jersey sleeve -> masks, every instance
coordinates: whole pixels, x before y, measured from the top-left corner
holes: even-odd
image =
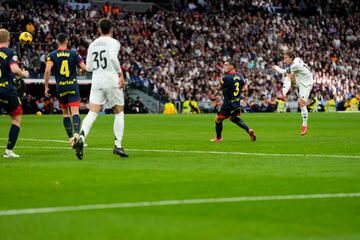
[[[16,52],[10,51],[9,56],[9,61],[8,59],[9,63],[9,66],[13,64],[18,64],[18,58],[16,54],[14,53]]]
[[[110,52],[109,54],[110,60],[114,68],[117,73],[121,73],[122,71],[120,65],[120,63],[118,59],[118,54],[120,50],[120,44],[117,40],[115,44],[110,48]]]
[[[54,63],[55,62],[54,59],[53,54],[49,53],[51,54],[48,54],[47,58],[47,62],[51,62]]]

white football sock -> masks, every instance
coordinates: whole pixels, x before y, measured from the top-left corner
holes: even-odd
[[[86,136],[87,136],[93,124],[97,118],[98,114],[95,112],[89,111],[85,118],[84,119],[82,123],[82,128],[80,132],[84,134],[83,140]]]
[[[285,77],[283,81],[283,85],[282,90],[284,96],[286,96],[286,95],[288,92],[291,86],[291,80],[287,77]]]
[[[121,112],[113,115],[115,116],[114,122],[114,126],[115,142],[115,146],[119,148],[123,147],[122,146],[121,144],[124,130],[124,112]]]
[[[304,107],[300,107],[301,111],[302,118],[303,120],[303,124],[301,125],[306,126],[307,126],[308,115],[308,111],[306,106]]]

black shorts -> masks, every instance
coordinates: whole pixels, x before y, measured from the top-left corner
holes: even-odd
[[[223,104],[219,110],[217,114],[218,118],[222,120],[226,119],[230,117],[235,117],[240,115],[240,105],[237,105],[233,106],[230,104]]]
[[[17,94],[16,90],[12,90],[2,89],[0,91],[0,109],[4,109],[9,115],[13,116],[17,116],[22,114],[22,109],[21,102]]]

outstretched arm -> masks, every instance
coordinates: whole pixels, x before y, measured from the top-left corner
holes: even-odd
[[[285,74],[287,72],[286,69],[283,69],[276,65],[274,65],[273,68],[274,70],[281,74]]]

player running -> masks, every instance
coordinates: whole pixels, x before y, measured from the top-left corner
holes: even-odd
[[[12,151],[16,143],[19,134],[21,122],[22,110],[21,102],[17,94],[17,92],[13,82],[14,76],[27,78],[29,75],[28,71],[21,70],[17,62],[17,57],[15,53],[9,48],[10,42],[10,34],[8,30],[4,29],[0,29],[0,109],[4,108],[11,118],[11,124],[7,146],[3,157],[8,158],[18,158],[19,156]]]
[[[222,121],[228,118],[234,123],[246,131],[249,135],[252,141],[256,141],[256,136],[254,131],[246,125],[240,117],[240,99],[241,91],[246,91],[246,80],[242,76],[237,74],[235,70],[235,64],[231,61],[226,61],[223,66],[224,72],[226,74],[222,79],[219,86],[223,93],[224,99],[223,104],[219,110],[215,118],[216,137],[213,138],[209,141],[216,142],[220,142],[224,140],[221,135],[223,128]]]
[[[283,95],[286,95],[292,85],[296,85],[300,98],[299,102],[300,106],[303,123],[302,122],[301,135],[303,136],[307,133],[308,129],[308,123],[307,125],[308,117],[308,111],[306,105],[311,91],[313,86],[313,75],[310,69],[307,64],[306,64],[298,57],[295,58],[294,52],[286,52],[284,55],[284,61],[288,66],[285,70],[276,65],[272,68],[282,74],[287,74],[284,80],[283,91]]]
[[[58,49],[52,52],[48,55],[46,67],[44,76],[45,80],[45,96],[50,98],[49,89],[49,82],[51,71],[55,75],[57,96],[63,113],[63,124],[70,141],[70,145],[74,148],[75,139],[78,139],[80,131],[81,121],[79,114],[80,99],[79,88],[77,80],[77,65],[81,70],[86,71],[86,67],[81,56],[74,51],[67,49],[68,41],[68,36],[63,33],[57,34]],[[70,117],[70,116],[72,116],[72,122]]]
[[[122,89],[125,87],[125,82],[118,58],[118,54],[120,49],[120,43],[112,37],[113,28],[112,23],[109,19],[104,18],[99,21],[99,31],[101,36],[92,42],[89,47],[86,62],[86,67],[89,72],[93,72],[92,79],[92,84],[90,94],[90,109],[87,115],[83,121],[80,139],[77,150],[77,154],[83,156],[83,144],[89,132],[99,113],[105,105],[112,108],[115,117],[113,126],[115,138],[115,146],[113,153],[118,155],[121,157],[129,157],[122,147],[122,140],[124,128],[124,94]]]

